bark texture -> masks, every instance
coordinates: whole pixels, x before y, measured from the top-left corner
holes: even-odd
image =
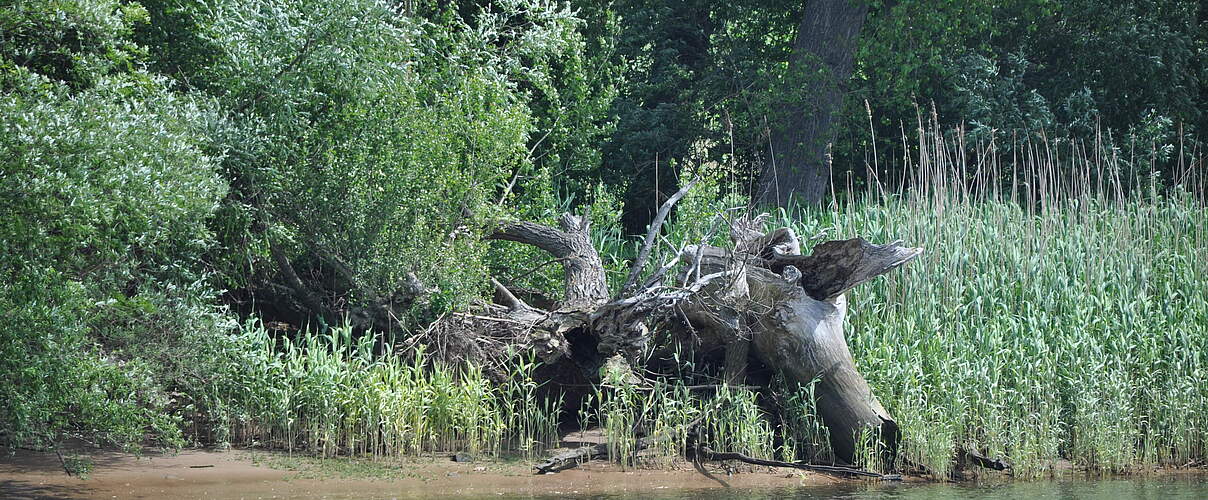
[[[759,183],[759,199],[764,203],[785,207],[794,196],[799,202],[818,203],[824,196],[829,179],[830,166],[827,153],[828,145],[833,139],[835,117],[842,104],[845,84],[851,75],[859,37],[869,6],[865,0],[808,0],[790,58],[790,74],[803,78],[807,86],[803,98],[782,103],[781,108],[789,110],[787,116],[777,118],[778,123],[773,124],[770,158],[765,164]]]
[[[563,214],[559,221],[559,229],[530,222],[515,222],[502,224],[487,238],[514,241],[533,245],[546,251],[562,262],[565,272],[565,296],[563,307],[581,307],[598,305],[607,300],[609,296],[602,262],[590,239],[590,221],[587,217]]]

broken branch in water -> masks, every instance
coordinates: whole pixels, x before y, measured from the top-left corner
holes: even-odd
[[[973,451],[965,450],[963,454],[968,458],[969,462],[980,467],[986,468],[998,471],[1002,471],[1011,468],[1010,464],[998,458],[990,458]]]
[[[902,479],[900,474],[882,474],[860,469],[838,466],[809,464],[801,462],[788,462],[755,458],[734,452],[715,452],[706,447],[697,447],[694,456],[698,459],[714,461],[734,460],[753,465],[786,468],[791,468],[816,472],[850,478],[864,477],[888,481],[898,481]]]

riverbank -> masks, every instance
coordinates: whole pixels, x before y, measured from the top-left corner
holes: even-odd
[[[459,463],[442,456],[404,460],[320,459],[277,452],[242,450],[219,451],[189,450],[166,454],[150,452],[140,455],[111,451],[73,453],[71,457],[92,465],[85,479],[65,474],[63,463],[55,453],[22,450],[0,456],[0,498],[171,498],[179,500],[195,498],[224,499],[251,498],[462,498],[471,497],[624,494],[723,489],[722,485],[702,476],[686,464],[674,470],[623,470],[612,464],[594,462],[553,475],[533,475],[528,462],[490,460]],[[755,472],[739,473],[723,478],[735,488],[775,488],[837,485],[848,481],[820,474],[765,468]]]
[[[1069,498],[1141,498],[1161,492],[1164,499],[1203,498],[1208,492],[1208,469],[1201,467],[1147,469],[1124,477],[1080,473],[1067,466],[1057,480],[1013,481],[1004,473],[986,473],[976,481],[938,483],[911,476],[900,482],[849,480],[795,470],[760,468],[728,475],[714,465],[709,468],[734,488],[730,490],[698,473],[685,462],[670,470],[622,470],[617,465],[594,461],[554,475],[533,475],[528,461],[484,460],[457,463],[444,456],[401,459],[314,458],[305,455],[263,450],[185,450],[175,453],[146,452],[140,455],[113,451],[91,451],[78,448],[60,458],[56,453],[25,450],[0,455],[0,498],[11,499],[128,499],[287,499],[528,498],[603,497],[621,499],[659,499],[884,498],[1012,498],[1042,496],[1051,490],[1072,494]],[[83,463],[87,478],[67,475],[63,463],[77,468]]]

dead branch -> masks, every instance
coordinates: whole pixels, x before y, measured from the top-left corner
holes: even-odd
[[[703,460],[717,461],[734,460],[753,465],[772,467],[791,468],[816,472],[850,478],[859,477],[871,478],[886,481],[899,481],[903,478],[897,474],[882,474],[860,469],[837,466],[812,464],[801,462],[788,462],[755,458],[734,452],[715,452],[706,447],[702,446],[695,449],[695,456]]]
[[[969,462],[980,467],[986,468],[998,471],[1002,471],[1011,468],[1010,464],[998,458],[990,458],[973,451],[967,450],[963,450],[965,456]]]
[[[503,346],[537,350],[542,362],[558,365],[550,372],[556,385],[572,391],[575,384],[599,384],[600,370],[607,362],[639,374],[655,328],[662,328],[671,343],[723,372],[730,384],[745,384],[748,360],[754,360],[793,385],[813,384],[820,417],[830,432],[831,448],[840,462],[852,463],[858,435],[870,429],[878,432],[889,456],[895,454],[900,432],[890,413],[878,402],[866,380],[857,371],[843,333],[847,291],[919,256],[923,249],[904,247],[898,242],[877,246],[860,238],[820,243],[810,255],[801,255],[801,240],[791,227],[762,232],[768,216],[739,217],[730,223],[731,248],[709,245],[715,226],[698,245],[688,245],[645,280],[640,280],[668,213],[694,183],[689,183],[661,206],[619,294],[609,298],[601,259],[591,243],[587,218],[563,214],[557,228],[528,222],[497,222],[488,238],[515,241],[540,247],[562,262],[566,276],[566,294],[561,304],[546,310],[532,308],[499,282],[495,282],[497,306],[476,316],[446,315],[444,326],[434,330],[437,343],[465,351],[458,356],[496,359]],[[607,453],[607,448],[583,447],[552,458],[536,469],[546,472]],[[677,264],[681,270],[673,279],[665,278]],[[714,355],[720,348],[725,352],[720,360]],[[491,321],[490,316],[510,321]]]
[[[620,294],[623,295],[631,293],[636,285],[641,273],[644,269],[655,242],[656,237],[659,233],[663,224],[671,209],[691,188],[698,180],[694,179],[682,187],[661,205],[649,227],[642,246],[625,282],[621,287]]]

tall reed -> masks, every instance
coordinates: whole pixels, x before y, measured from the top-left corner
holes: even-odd
[[[792,226],[802,235],[826,234],[828,239],[861,236],[876,243],[899,239],[927,250],[919,260],[850,292],[847,332],[856,363],[904,431],[903,459],[946,476],[960,449],[1004,457],[1014,464],[1017,476],[1047,475],[1062,459],[1095,471],[1119,471],[1149,465],[1182,465],[1208,457],[1208,222],[1201,162],[1186,160],[1175,178],[1164,181],[1116,151],[1074,141],[1050,141],[1040,136],[1017,145],[1009,156],[991,145],[967,145],[960,134],[919,127],[916,156],[906,164],[909,174],[899,187],[872,185],[863,192],[851,189],[828,207],[782,211],[776,224]]]
[[[241,445],[261,445],[290,450],[301,449],[324,457],[344,454],[378,456],[416,455],[442,451],[463,451],[486,454],[518,453],[530,458],[556,442],[560,400],[539,398],[533,374],[537,364],[530,358],[515,358],[508,384],[494,385],[476,366],[449,367],[429,362],[422,349],[408,356],[396,355],[388,344],[376,347],[373,335],[354,336],[350,327],[335,327],[324,333],[304,332],[294,339],[275,338],[257,321],[244,326],[239,342],[251,353],[240,366],[231,367],[224,398],[229,411],[226,417],[230,440]]]

